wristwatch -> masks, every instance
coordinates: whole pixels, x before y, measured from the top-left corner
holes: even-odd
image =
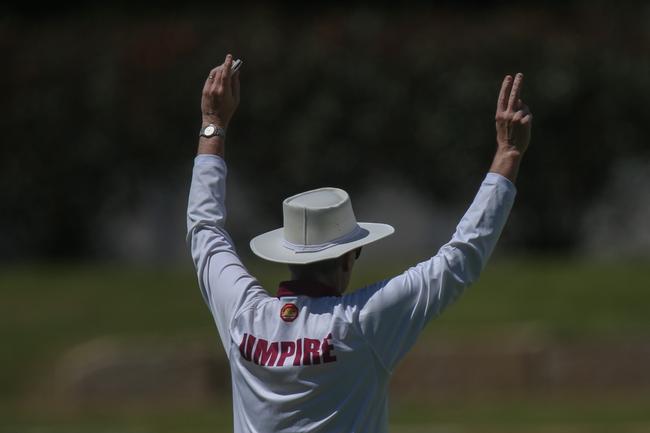
[[[226,134],[226,132],[224,129],[217,126],[213,124],[209,124],[201,128],[199,136],[209,138],[217,136],[224,138],[225,138]]]

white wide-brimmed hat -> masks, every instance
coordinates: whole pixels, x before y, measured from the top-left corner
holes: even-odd
[[[260,235],[251,240],[250,247],[255,254],[264,259],[275,262],[290,264],[306,264],[335,258],[364,245],[371,243],[394,233],[394,228],[386,224],[357,222],[352,207],[348,194],[342,189],[327,187],[301,193],[285,199],[283,203],[283,227]]]

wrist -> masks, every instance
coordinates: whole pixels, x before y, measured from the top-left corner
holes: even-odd
[[[221,156],[223,159],[225,155],[225,138],[220,136],[208,137],[203,137],[202,135],[199,139],[197,154],[211,154]]]
[[[521,151],[514,149],[498,149],[495,155],[489,171],[495,173],[499,174],[507,178],[512,182],[515,183],[518,174],[518,170],[522,159],[523,154]]]
[[[198,154],[215,154],[224,157],[225,149],[225,142],[226,132],[225,128],[221,126],[213,120],[209,121],[203,118],[203,120],[199,135]]]
[[[497,150],[495,154],[495,159],[500,158],[498,159],[513,160],[519,160],[523,158],[524,151],[512,146],[504,146],[498,145]]]
[[[222,119],[217,116],[204,114],[202,117],[202,127],[204,127],[210,124],[212,124],[224,130],[227,130],[228,124],[229,122]]]

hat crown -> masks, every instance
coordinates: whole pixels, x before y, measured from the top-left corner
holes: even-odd
[[[357,223],[348,194],[342,189],[328,187],[304,192],[285,199],[283,203],[284,239],[292,244],[301,245],[318,245],[330,242],[347,235],[357,229]]]

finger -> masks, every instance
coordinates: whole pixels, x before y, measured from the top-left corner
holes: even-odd
[[[522,85],[523,79],[523,73],[517,73],[514,79],[510,93],[507,110],[515,110],[517,101],[520,99],[520,90]]]
[[[215,77],[213,81],[212,89],[218,92],[223,88],[223,67],[218,67],[216,73],[215,72]]]
[[[507,107],[506,99],[508,94],[509,94],[512,83],[512,78],[510,75],[506,75],[502,83],[501,89],[499,94],[497,106],[497,112],[501,111],[505,111]]]
[[[211,88],[214,88],[217,83],[219,72],[221,68],[221,66],[216,66],[211,72],[209,77],[208,78],[209,83]]]
[[[519,120],[529,114],[530,114],[530,111],[527,106],[525,106],[520,109],[516,111],[512,117],[513,121],[518,120]]]
[[[225,59],[223,66],[223,71],[222,78],[224,87],[228,88],[230,85],[231,75],[231,71],[233,60],[232,55],[228,54]]]
[[[513,121],[519,121],[528,115],[531,114],[529,108],[525,104],[518,110],[517,110],[513,116]]]
[[[522,118],[520,122],[523,125],[528,125],[532,124],[533,118],[533,114],[531,113],[529,113]]]
[[[521,98],[518,98],[516,103],[515,108],[516,110],[520,110],[521,108],[524,104]]]
[[[203,92],[205,93],[205,92],[209,91],[214,81],[215,76],[217,68],[213,68],[209,73],[204,84]]]

